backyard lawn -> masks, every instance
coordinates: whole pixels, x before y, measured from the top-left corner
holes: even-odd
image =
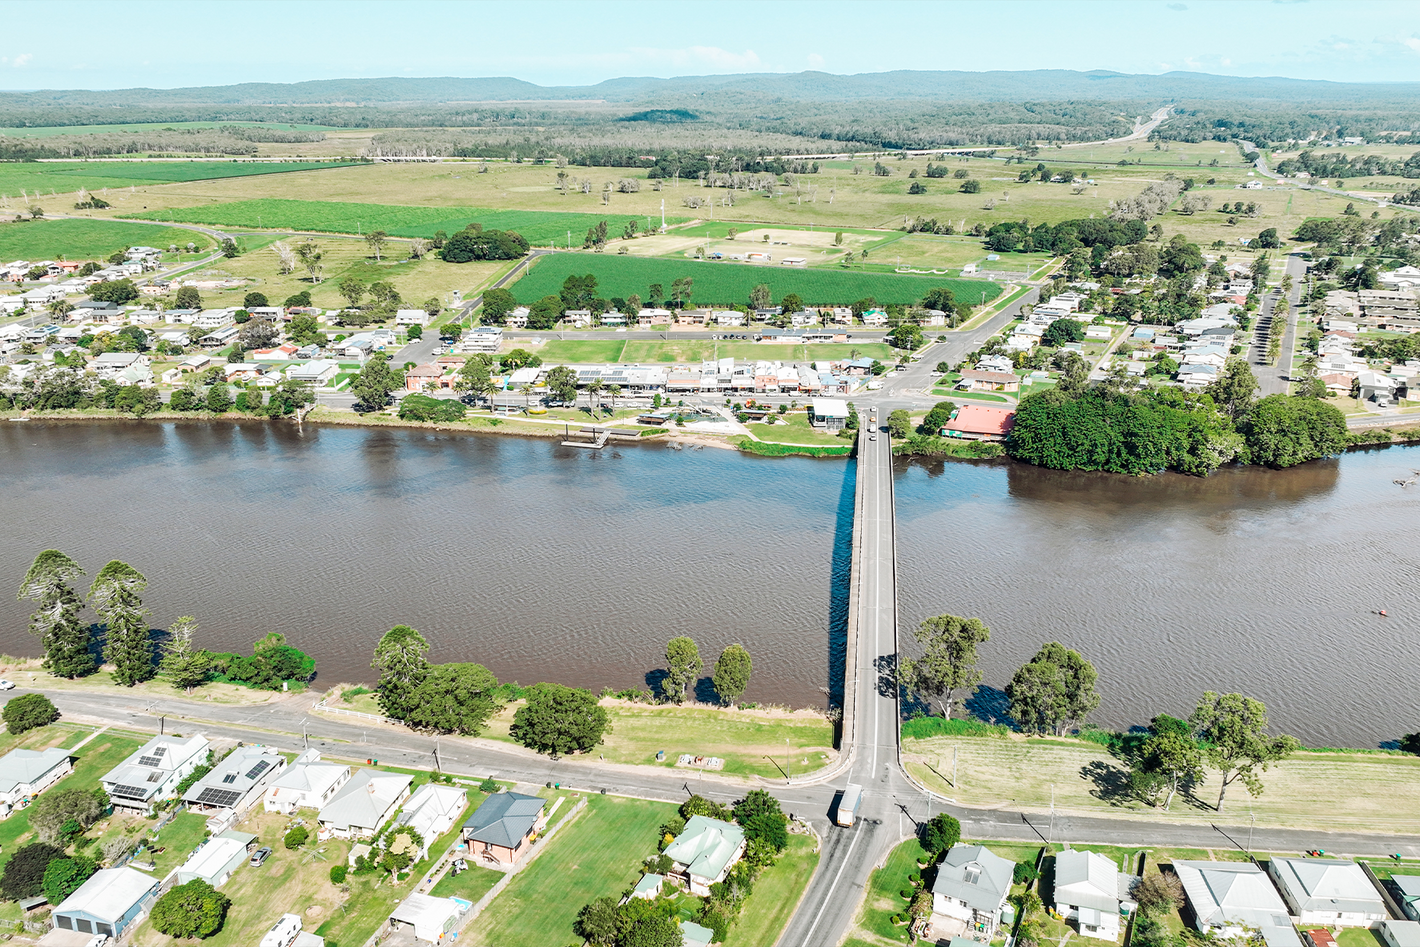
[[[141,746],[144,741],[112,731],[106,731],[77,751],[74,771],[63,779],[48,791],[75,789],[90,790],[98,786],[100,777]],[[0,868],[21,842],[29,840],[32,831],[29,822],[29,810],[25,809],[15,813],[0,823]],[[29,746],[71,745],[79,739],[75,731],[62,725],[42,728],[49,733],[49,738]]]
[[[588,807],[546,844],[550,848],[522,871],[464,934],[472,943],[495,944],[499,947],[545,947],[576,942],[573,924],[582,906],[602,896],[620,896],[638,880],[643,859],[656,853],[656,829],[676,813],[673,804],[599,795],[588,797]]]

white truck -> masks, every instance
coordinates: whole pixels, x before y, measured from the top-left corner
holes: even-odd
[[[846,786],[838,805],[835,818],[837,824],[845,827],[852,826],[855,822],[862,799],[862,789],[861,785],[851,783]]]

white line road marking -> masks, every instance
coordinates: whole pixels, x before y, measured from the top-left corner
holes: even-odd
[[[839,869],[834,878],[823,901],[824,906],[833,903],[832,898],[833,892],[842,876],[844,871],[849,863],[852,852],[862,831],[855,831],[848,850]],[[825,916],[821,912],[806,934],[803,943],[806,947],[814,942],[812,938],[820,920]]]

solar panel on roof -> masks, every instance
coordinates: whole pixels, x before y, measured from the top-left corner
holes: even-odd
[[[165,755],[167,747],[165,746],[158,746],[152,751],[152,755],[160,758]]]
[[[127,798],[141,800],[146,797],[146,791],[140,788],[127,785],[116,785],[113,791],[112,795],[122,798]]]
[[[210,788],[202,791],[196,800],[197,804],[225,807],[233,805],[243,794],[237,791]]]
[[[160,765],[162,759],[158,756],[144,756],[139,758],[137,765],[154,767]]]
[[[270,768],[270,762],[264,760],[259,762],[250,770],[245,774],[247,779],[258,779],[266,770]]]

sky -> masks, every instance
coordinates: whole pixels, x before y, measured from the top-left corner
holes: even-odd
[[[585,85],[611,78],[818,70],[842,75],[910,68],[979,71],[1057,68],[1155,74],[1179,70],[1238,76],[1278,76],[1339,81],[1420,81],[1420,23],[1413,0],[1074,0],[1070,2],[943,0],[814,0],[575,2],[452,0],[127,0],[123,3],[58,0],[0,0],[7,35],[0,43],[0,90],[154,88],[365,77],[510,76],[543,85]]]

